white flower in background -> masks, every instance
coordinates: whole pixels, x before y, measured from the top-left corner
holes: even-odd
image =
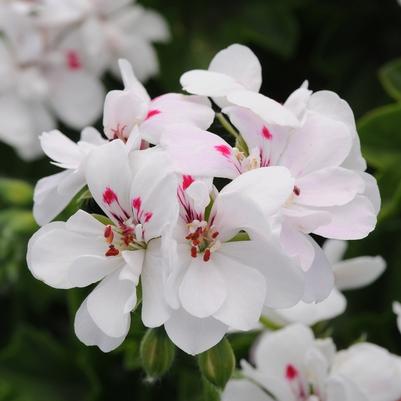
[[[302,301],[293,307],[288,309],[265,309],[263,314],[279,324],[300,323],[308,325],[312,325],[320,321],[331,319],[341,314],[345,311],[347,303],[346,298],[340,291],[360,288],[368,285],[375,281],[383,272],[386,268],[386,264],[383,258],[379,256],[363,256],[345,260],[342,260],[346,250],[347,244],[345,241],[333,240],[327,240],[323,246],[323,250],[332,266],[335,279],[335,287],[326,299],[316,304],[306,303]]]
[[[86,177],[89,188],[95,200],[110,220],[108,224],[102,223],[89,214],[80,210],[65,222],[53,222],[41,228],[29,241],[27,257],[28,266],[34,276],[52,287],[63,288],[84,287],[100,281],[78,310],[75,321],[75,330],[79,339],[87,345],[96,345],[106,352],[118,347],[127,335],[130,325],[130,314],[137,304],[136,287],[142,272],[143,309],[153,306],[147,304],[154,302],[157,306],[161,297],[158,285],[163,276],[165,260],[162,237],[177,218],[178,209],[176,199],[177,178],[175,174],[169,172],[166,160],[160,152],[138,151],[141,155],[132,154],[129,159],[126,145],[117,140],[94,149],[87,162]]]
[[[143,86],[137,79],[128,60],[119,60],[120,69],[125,88],[124,90],[113,90],[108,93],[105,100],[103,122],[105,135],[110,139],[119,139],[126,141],[131,137],[131,142],[137,145],[143,139],[154,144],[158,144],[162,132],[172,124],[185,123],[204,129],[208,129],[214,119],[214,113],[208,99],[204,97],[170,93],[151,99]]]
[[[76,143],[74,142],[57,130],[43,133],[40,137],[40,143],[45,154],[52,160],[52,164],[64,169],[65,171],[40,179],[35,187],[33,214],[39,225],[43,225],[48,223],[60,213],[70,202],[77,193],[86,185],[85,172],[85,163],[88,156],[92,149],[107,142],[94,128],[87,127],[81,132],[81,139]]]
[[[391,354],[386,350],[373,344],[367,343],[362,343],[355,345],[344,351],[336,352],[335,347],[331,339],[319,340],[314,338],[313,333],[309,328],[301,325],[295,324],[278,331],[264,334],[255,345],[252,354],[252,360],[254,367],[242,360],[242,369],[243,379],[230,381],[227,386],[222,397],[223,401],[245,401],[250,399],[260,401],[396,401],[401,397],[401,361],[399,357]]]
[[[166,281],[166,301],[170,310],[169,318],[164,321],[166,331],[173,342],[187,353],[196,354],[203,352],[218,343],[230,327],[242,331],[252,329],[259,319],[264,304],[273,307],[293,305],[303,296],[303,274],[294,261],[285,255],[273,238],[265,239],[254,228],[256,223],[266,212],[253,200],[252,193],[264,193],[264,198],[271,215],[285,202],[293,187],[293,180],[285,168],[277,167],[269,169],[262,169],[249,172],[229,184],[218,194],[213,195],[213,205],[210,211],[210,187],[203,181],[196,180],[191,176],[184,176],[182,184],[178,190],[178,197],[181,209],[179,223],[175,234],[176,246],[176,255],[172,262],[173,269]],[[250,240],[233,239],[242,229],[249,234]],[[144,321],[145,325],[151,326],[160,325],[162,318],[155,314],[155,323]]]
[[[395,301],[393,304],[393,312],[396,314],[397,318],[397,326],[400,332],[401,332],[401,305],[400,303]]]

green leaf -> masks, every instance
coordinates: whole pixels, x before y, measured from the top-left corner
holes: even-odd
[[[56,401],[89,400],[92,394],[92,389],[89,385],[90,381],[70,350],[57,343],[52,337],[28,327],[20,327],[15,334],[9,346],[0,353],[0,401],[12,400],[25,401]]]
[[[401,59],[397,59],[384,65],[379,71],[379,77],[382,84],[388,95],[398,101],[401,101]]]
[[[358,129],[361,141],[363,153],[366,158],[371,165],[380,169],[384,169],[392,165],[401,158],[401,104],[392,104],[375,109],[360,119],[358,123]]]
[[[17,206],[21,207],[25,206],[29,206],[32,204],[33,194],[33,190],[32,186],[28,183],[22,180],[13,179],[5,178],[0,178],[0,206],[4,205],[11,206]]]

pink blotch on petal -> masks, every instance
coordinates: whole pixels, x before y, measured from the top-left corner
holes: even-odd
[[[156,109],[152,109],[154,110],[149,110],[149,112],[147,114],[146,119],[145,117],[146,120],[151,118],[152,117],[161,113],[161,111]]]
[[[182,181],[182,186],[185,191],[194,181],[193,177],[189,175],[184,175]]]
[[[217,145],[213,147],[222,155],[222,156],[227,157],[231,156],[231,150],[229,146],[225,145]]]
[[[132,204],[133,208],[137,211],[139,211],[141,207],[141,198],[139,197],[137,197],[133,199]]]
[[[115,192],[109,187],[107,187],[103,193],[103,200],[106,204],[110,205],[112,203],[119,200]]]
[[[292,364],[288,364],[286,367],[286,370],[285,375],[286,379],[287,379],[291,381],[295,379],[299,376],[299,373],[297,369]]]
[[[82,64],[78,53],[77,52],[73,50],[69,50],[68,52],[67,50],[66,57],[67,65],[70,70],[77,70],[82,68]]]
[[[265,139],[270,140],[272,139],[272,135],[268,128],[265,126],[263,126],[262,130],[262,134]]]
[[[144,216],[145,220],[144,219],[145,223],[146,223],[150,221],[153,215],[153,213],[151,212],[146,212]]]

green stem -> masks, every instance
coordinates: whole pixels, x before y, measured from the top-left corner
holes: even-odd
[[[261,316],[259,320],[262,325],[266,328],[273,331],[279,330],[283,327],[282,326],[272,321],[265,316]]]
[[[242,137],[234,128],[230,123],[224,116],[222,113],[216,113],[216,116],[218,120],[223,127],[229,134],[235,138],[236,144],[235,146],[241,151],[245,153],[247,157],[249,154],[249,150],[247,145]]]

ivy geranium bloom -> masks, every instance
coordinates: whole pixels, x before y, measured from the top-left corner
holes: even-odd
[[[65,171],[40,179],[35,186],[33,213],[36,221],[41,225],[47,224],[61,212],[70,202],[77,193],[86,185],[85,172],[85,163],[90,152],[95,148],[107,142],[95,129],[87,127],[81,132],[81,139],[76,143],[57,130],[43,133],[40,137],[40,143],[45,154],[52,160],[52,164],[64,169]]]
[[[214,113],[207,98],[171,93],[160,96],[152,100],[143,86],[136,78],[129,62],[121,59],[119,63],[125,89],[109,91],[105,99],[103,123],[105,135],[110,139],[120,139],[126,142],[131,135],[131,141],[137,142],[143,139],[154,144],[159,143],[160,137],[164,129],[173,124],[182,123],[190,124],[203,129],[208,129],[214,119]]]
[[[181,184],[178,189],[178,197],[180,205],[180,217],[174,237],[176,242],[176,249],[171,272],[166,279],[165,290],[169,315],[164,323],[167,334],[178,347],[191,354],[197,354],[206,350],[218,343],[230,327],[239,330],[251,330],[259,319],[264,304],[273,307],[283,307],[293,305],[303,296],[303,275],[297,264],[283,252],[272,237],[268,240],[262,237],[255,227],[255,223],[266,213],[252,198],[252,192],[264,192],[270,213],[274,213],[286,200],[292,191],[293,181],[288,171],[280,166],[269,169],[260,169],[245,174],[225,187],[220,193],[212,195],[214,205],[210,204],[209,186],[203,180],[196,180],[191,176],[184,176]],[[250,240],[246,240],[245,232],[249,235]],[[240,237],[235,237],[241,232]]]
[[[93,151],[87,162],[86,175],[88,186],[95,200],[107,217],[100,220],[81,210],[65,222],[52,222],[41,228],[29,241],[27,257],[28,266],[34,276],[55,288],[83,287],[99,282],[78,310],[75,321],[75,330],[79,339],[87,345],[96,345],[106,352],[116,348],[124,339],[128,332],[130,324],[130,313],[137,304],[136,287],[142,274],[143,312],[145,316],[150,303],[158,304],[160,275],[166,259],[163,255],[163,237],[171,224],[176,221],[178,210],[176,200],[176,175],[168,171],[166,161],[162,154],[144,151],[146,155],[131,155],[132,166],[128,157],[127,147],[118,140],[99,147]]]
[[[360,288],[368,285],[375,281],[384,271],[386,267],[386,263],[381,256],[362,256],[350,259],[342,260],[347,248],[347,242],[338,240],[326,240],[323,246],[323,250],[333,269],[335,281],[335,286],[328,297],[324,300],[315,304],[301,301],[292,308],[275,310],[266,308],[263,313],[279,324],[300,323],[311,326],[318,322],[331,319],[343,313],[347,305],[347,301],[342,291]]]
[[[362,343],[355,345],[344,351],[336,352],[335,347],[331,339],[319,340],[315,339],[311,330],[307,327],[296,324],[275,332],[264,334],[254,347],[252,354],[253,366],[242,360],[242,371],[244,378],[239,380],[232,380],[227,386],[223,395],[223,401],[247,401],[252,395],[252,400],[265,401],[338,401],[397,401],[401,395],[401,362],[400,358],[390,354],[387,350],[370,343]]]

